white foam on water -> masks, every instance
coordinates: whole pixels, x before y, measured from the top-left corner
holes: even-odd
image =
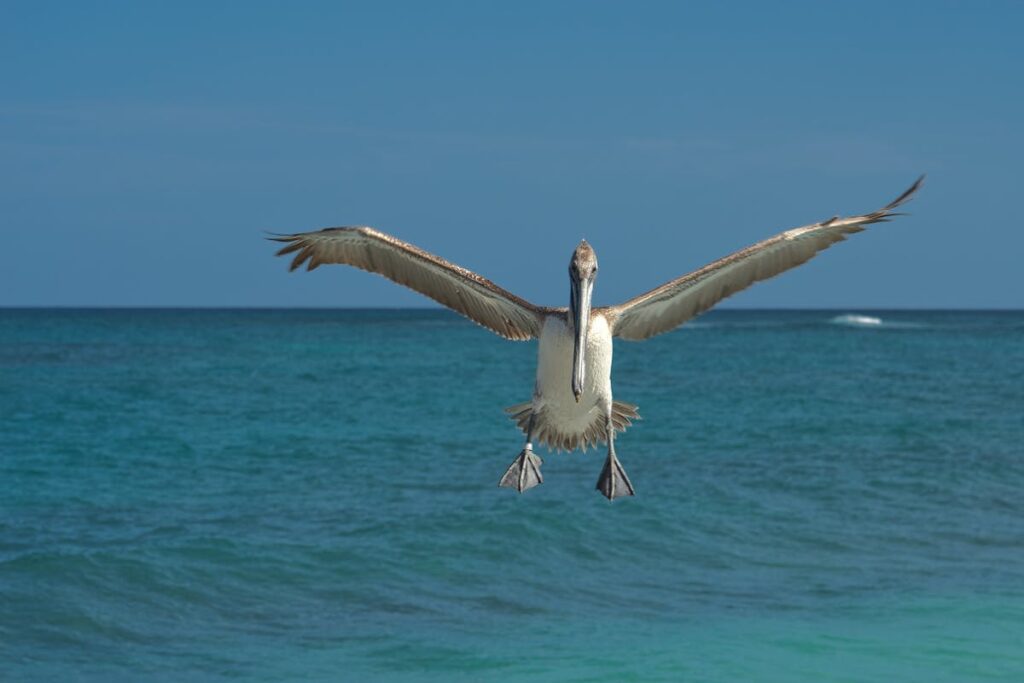
[[[829,321],[833,324],[858,327],[876,327],[883,325],[883,320],[878,317],[856,314],[844,314],[834,317]]]

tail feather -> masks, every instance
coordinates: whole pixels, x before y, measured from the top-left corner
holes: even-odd
[[[607,441],[607,437],[603,415],[595,415],[595,419],[580,433],[562,431],[559,427],[548,420],[542,409],[535,417],[533,438],[536,442],[544,444],[553,449],[570,451],[580,446],[585,450]],[[615,400],[612,406],[612,426],[618,432],[624,432],[635,420],[640,419],[637,405]],[[504,409],[525,435],[528,429],[533,406],[533,402],[524,402]]]
[[[532,409],[532,401],[508,406],[505,411],[511,419],[515,421],[520,429],[525,433],[528,428],[529,420]]]
[[[616,431],[625,431],[627,427],[632,426],[632,420],[640,418],[638,410],[638,406],[621,401],[613,401],[612,412],[612,421]]]

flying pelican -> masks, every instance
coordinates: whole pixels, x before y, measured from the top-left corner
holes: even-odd
[[[610,379],[614,337],[639,341],[671,330],[735,293],[805,262],[824,249],[871,224],[884,222],[899,214],[893,211],[912,197],[922,184],[923,176],[896,199],[878,211],[845,218],[837,216],[815,224],[788,230],[723,258],[617,306],[592,308],[591,299],[598,268],[595,250],[584,240],[575,248],[569,264],[570,294],[568,308],[537,307],[480,276],[390,235],[366,226],[339,227],[268,238],[285,244],[276,255],[296,253],[289,268],[293,271],[305,263],[310,271],[323,264],[346,264],[383,276],[435,300],[508,340],[539,339],[538,364],[532,400],[505,409],[526,435],[525,445],[498,483],[523,492],[543,482],[540,459],[533,451],[534,440],[558,451],[607,443],[607,456],[595,488],[609,499],[634,494],[634,488],[615,452],[615,433],[624,431],[638,415],[637,406],[613,399]]]

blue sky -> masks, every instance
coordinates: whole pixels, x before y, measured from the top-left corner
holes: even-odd
[[[0,8],[0,305],[419,306],[430,302],[374,276],[336,266],[290,276],[262,235],[347,224],[373,224],[488,277],[538,304],[565,305],[567,259],[581,236],[593,243],[602,265],[594,302],[615,303],[788,227],[878,207],[926,171],[929,181],[905,218],[858,235],[803,267],[728,300],[738,307],[1024,307],[1020,261],[1024,235],[1017,207],[1024,154],[1024,3],[824,3],[386,2],[360,3],[6,3]]]

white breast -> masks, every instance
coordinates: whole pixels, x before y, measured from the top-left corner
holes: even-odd
[[[610,405],[612,398],[611,382],[612,346],[611,332],[604,315],[592,314],[585,355],[584,393],[577,404],[571,388],[574,336],[572,328],[562,316],[552,315],[547,318],[540,334],[536,385],[535,410],[541,410],[560,432],[573,434],[585,432],[593,422],[600,405]]]

